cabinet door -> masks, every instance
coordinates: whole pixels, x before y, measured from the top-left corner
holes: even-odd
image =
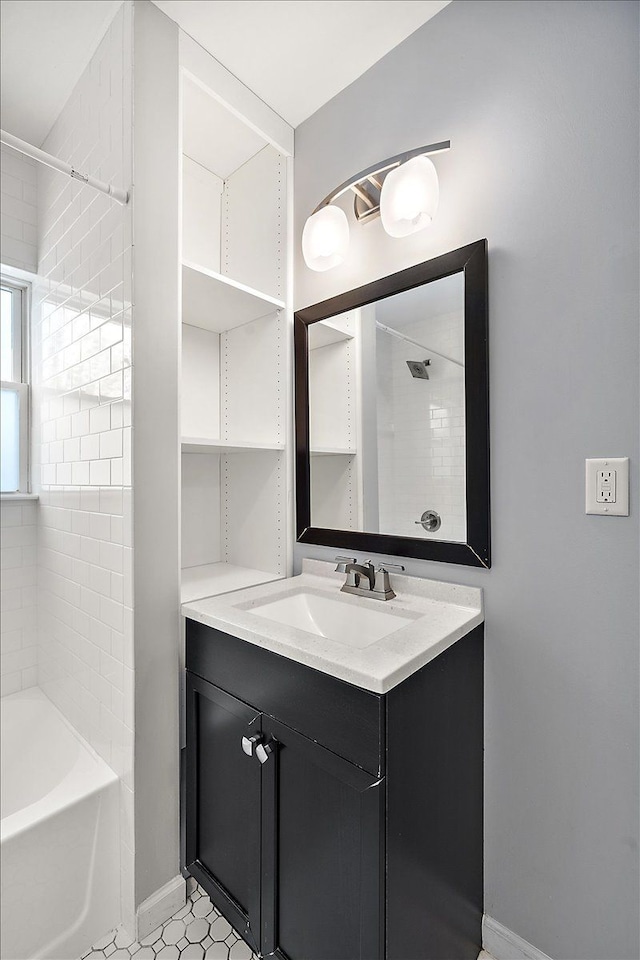
[[[263,734],[269,754],[262,766],[262,954],[298,960],[376,960],[383,956],[384,840],[384,783],[284,725],[263,716]]]
[[[249,738],[260,733],[261,717],[258,711],[193,674],[187,672],[186,844],[186,867],[207,891],[215,904],[257,952],[259,940],[260,814],[261,777],[260,762],[243,751],[243,737]]]

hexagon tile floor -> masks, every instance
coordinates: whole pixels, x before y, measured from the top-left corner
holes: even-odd
[[[163,925],[157,928],[139,942],[131,940],[122,927],[112,931],[95,944],[80,960],[230,960],[258,960],[247,945],[215,908],[206,893],[190,878],[187,887],[190,892],[185,906]],[[477,960],[494,960],[487,952],[481,951]]]
[[[163,925],[157,928],[139,942],[131,940],[122,927],[112,931],[95,944],[81,960],[165,960],[254,960],[258,960],[247,945],[220,914],[200,887],[189,879],[188,890],[193,886],[185,906]]]

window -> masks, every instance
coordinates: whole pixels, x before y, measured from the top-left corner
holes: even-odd
[[[18,283],[3,276],[1,280],[0,305],[0,491],[4,493],[29,492],[29,476],[28,471],[29,447],[28,329],[27,323],[29,291],[28,285]]]

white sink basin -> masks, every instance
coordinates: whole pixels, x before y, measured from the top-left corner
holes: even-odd
[[[251,612],[258,616],[326,638],[354,648],[365,648],[412,622],[416,618],[379,609],[380,601],[369,600],[373,608],[365,608],[348,600],[334,599],[316,592],[300,589],[283,597],[252,605]]]
[[[397,597],[387,602],[341,593],[344,575],[336,572],[331,563],[304,558],[302,573],[292,578],[275,580],[236,591],[182,604],[182,612],[186,617],[335,677],[378,694],[386,693],[483,621],[481,589],[394,574],[391,582]],[[216,635],[211,635],[211,643],[216,644]]]

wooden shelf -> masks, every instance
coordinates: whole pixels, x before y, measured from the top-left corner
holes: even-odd
[[[212,596],[223,594],[247,587],[282,579],[280,575],[221,562],[199,566],[186,568],[181,571],[181,602],[186,603]]]
[[[182,266],[182,319],[183,323],[219,333],[229,330],[265,316],[273,314],[275,310],[284,308],[284,302],[197,264],[183,261]]]
[[[329,448],[317,447],[310,450],[310,456],[353,456],[357,454],[356,449],[334,448]]]
[[[182,453],[234,453],[264,451],[271,452],[284,450],[284,443],[268,443],[201,438],[195,437],[183,437],[181,441]]]

